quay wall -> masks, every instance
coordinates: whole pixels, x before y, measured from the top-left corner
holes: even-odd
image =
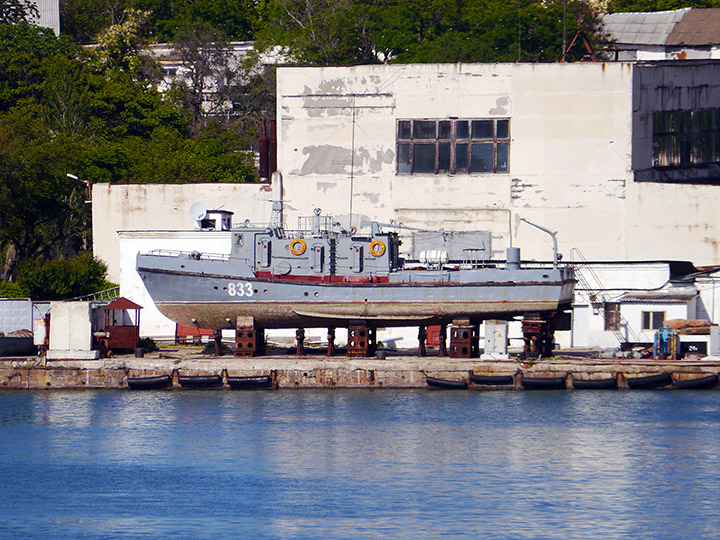
[[[171,357],[139,359],[135,358],[92,361],[67,361],[45,362],[35,359],[0,360],[0,389],[70,389],[93,388],[119,389],[128,387],[128,378],[172,375],[173,387],[179,387],[178,376],[221,375],[225,384],[227,377],[270,375],[277,389],[361,388],[381,388],[394,389],[426,387],[425,375],[450,380],[469,380],[470,373],[485,375],[514,375],[515,389],[522,389],[521,377],[567,377],[567,388],[572,388],[572,379],[600,379],[616,377],[619,388],[627,388],[627,378],[644,376],[667,372],[671,374],[674,381],[720,373],[720,361],[676,362],[549,360],[531,364],[513,361],[490,361],[405,357],[385,360],[373,359],[338,360],[264,357],[260,359],[215,358],[206,360],[180,360]]]

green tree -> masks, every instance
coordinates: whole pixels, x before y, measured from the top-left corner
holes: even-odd
[[[89,248],[91,222],[84,184],[67,176],[69,172],[83,179],[98,182],[234,182],[255,180],[254,161],[247,136],[237,126],[209,119],[191,136],[188,112],[176,92],[163,95],[144,79],[133,60],[134,48],[108,47],[88,53],[44,30],[23,23],[15,26],[0,25],[0,205],[0,251],[5,257],[3,279],[16,275],[18,261],[67,257]]]
[[[233,125],[247,137],[254,141],[258,139],[262,120],[275,117],[276,111],[276,67],[272,65],[263,65],[257,52],[252,52],[243,61],[240,74],[237,79],[238,82],[229,89],[229,97],[233,104]]]
[[[84,203],[84,186],[66,176],[77,158],[77,154],[82,152],[82,144],[79,140],[59,135],[49,139],[37,120],[26,114],[15,112],[0,117],[0,245],[13,244],[17,259],[22,260],[38,256],[55,257],[81,249],[84,238],[87,245],[87,233],[90,222],[89,210]],[[11,261],[8,273],[13,273]]]
[[[326,64],[378,63],[373,39],[378,29],[375,22],[380,16],[384,7],[384,0],[261,0],[258,5],[258,37],[267,48],[278,45],[284,48],[285,54],[298,63]]]
[[[202,24],[209,26],[233,40],[249,40],[254,39],[254,25],[256,18],[256,3],[252,0],[177,0],[170,2],[163,0],[135,0],[134,7],[151,12],[150,23],[157,41],[174,41],[178,39],[180,34],[193,25]]]
[[[157,77],[148,77],[153,71],[155,63],[150,56],[142,54],[146,41],[145,35],[148,31],[147,22],[150,12],[128,9],[124,13],[122,22],[113,25],[100,32],[97,37],[97,47],[93,49],[90,58],[96,62],[101,72],[105,74],[114,71],[119,71],[130,75],[136,79],[157,79]]]
[[[255,180],[254,154],[248,151],[246,141],[233,130],[228,129],[216,122],[210,122],[192,139],[184,137],[176,131],[161,127],[157,128],[149,140],[138,138],[129,138],[124,143],[124,148],[118,150],[124,152],[127,157],[125,180],[131,182],[195,183],[216,182],[245,182]],[[143,155],[143,159],[135,158]]]
[[[61,31],[77,43],[93,42],[99,34],[108,28],[125,22],[129,8],[149,12],[148,29],[149,35],[156,41],[174,41],[180,32],[197,23],[205,23],[217,29],[233,40],[254,40],[254,27],[256,19],[255,4],[254,0],[175,0],[171,2],[164,0],[60,0]]]
[[[68,37],[77,43],[88,43],[94,41],[101,32],[110,26],[123,23],[125,15],[125,10],[128,6],[128,0],[60,0],[59,5],[61,29],[63,35]]]
[[[231,64],[233,59],[227,46],[226,35],[204,22],[199,22],[189,26],[179,33],[175,46],[181,57],[183,69],[182,76],[174,81],[176,93],[181,96],[191,119],[191,132],[196,136],[204,127],[206,118],[224,113],[228,102],[227,90],[234,82],[238,72]]]
[[[95,258],[89,253],[82,253],[74,257],[67,259],[57,259],[45,262],[41,259],[24,261],[20,266],[16,289],[19,296],[42,300],[62,300],[76,298],[111,288],[115,285],[106,281],[107,267],[103,261]]]
[[[50,29],[42,28],[24,22],[16,24],[0,24],[0,112],[5,111],[19,102],[26,99],[32,99],[39,91],[40,86],[44,79],[44,62],[60,56],[74,56],[75,52],[73,46],[57,38]]]
[[[503,0],[342,0],[336,3],[325,0],[265,0],[259,4],[260,25],[257,32],[263,48],[282,47],[294,62],[313,64],[344,64],[386,62],[447,62],[558,61],[562,55],[563,0],[517,0],[509,3]],[[567,25],[568,41],[580,28],[597,50],[601,50],[604,40],[597,12],[579,0],[567,3],[568,12]]]

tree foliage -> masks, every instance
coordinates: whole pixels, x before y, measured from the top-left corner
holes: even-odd
[[[171,2],[164,0],[60,0],[61,30],[79,44],[94,41],[101,32],[114,25],[122,24],[127,16],[129,8],[149,13],[148,26],[149,35],[158,41],[174,41],[182,31],[193,24],[204,23],[214,28],[235,40],[249,40],[254,38],[255,4],[252,0],[175,0]]]
[[[97,47],[94,51],[94,57],[101,65],[104,70],[118,70],[131,73],[137,72],[145,59],[139,54],[144,47],[143,31],[150,12],[128,9],[125,14],[122,22],[110,26],[99,33],[97,39]]]
[[[150,22],[154,36],[160,41],[174,41],[178,39],[179,35],[190,27],[197,24],[203,24],[211,27],[234,40],[249,40],[254,38],[253,29],[255,18],[255,2],[251,0],[176,0],[172,2],[165,0],[135,0],[134,7],[151,12]]]
[[[104,30],[113,25],[122,23],[125,16],[125,9],[130,6],[128,0],[59,0],[60,22],[62,35],[69,36],[75,43],[91,43]]]
[[[58,259],[47,261],[41,259],[24,261],[20,266],[16,288],[17,293],[21,296],[41,300],[65,300],[84,296],[115,286],[106,281],[107,265],[87,252],[68,259]]]
[[[259,4],[259,19],[258,36],[266,47],[281,45],[293,61],[312,64],[342,64],[392,62],[404,63],[430,62],[558,61],[562,55],[563,5],[562,0],[520,0],[513,2],[498,0],[341,0],[337,2],[326,0],[265,0]],[[581,29],[598,50],[603,41],[598,14],[585,3],[577,0],[567,2],[567,42]]]
[[[191,129],[193,134],[197,134],[205,125],[204,120],[210,115],[223,113],[228,101],[227,89],[233,84],[237,71],[233,69],[230,64],[233,59],[227,46],[226,35],[204,22],[198,22],[187,27],[179,33],[175,46],[181,57],[183,69],[182,76],[174,81],[176,93],[181,97],[191,117]]]
[[[192,131],[188,109],[175,93],[163,95],[148,78],[136,36],[142,25],[128,16],[120,32],[108,31],[102,45],[88,52],[65,40],[56,38],[52,32],[23,23],[16,25],[0,25],[0,252],[8,254],[3,274],[6,278],[17,273],[17,261],[66,257],[89,248],[91,219],[84,180],[96,182],[228,182],[251,181],[255,179],[254,162],[246,136],[234,129],[221,129],[211,121]],[[80,178],[80,182],[67,176],[68,172]]]

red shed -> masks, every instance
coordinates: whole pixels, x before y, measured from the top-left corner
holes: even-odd
[[[125,298],[120,297],[102,308],[104,311],[104,329],[105,337],[104,339],[106,347],[112,350],[127,349],[136,349],[139,338],[139,324],[140,310],[142,307]],[[134,310],[134,318],[129,314]]]

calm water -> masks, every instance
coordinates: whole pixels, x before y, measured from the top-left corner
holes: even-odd
[[[0,392],[0,538],[199,538],[578,538],[720,538],[720,392],[643,391],[582,392],[284,391],[273,392],[179,391],[148,392],[108,391]]]

